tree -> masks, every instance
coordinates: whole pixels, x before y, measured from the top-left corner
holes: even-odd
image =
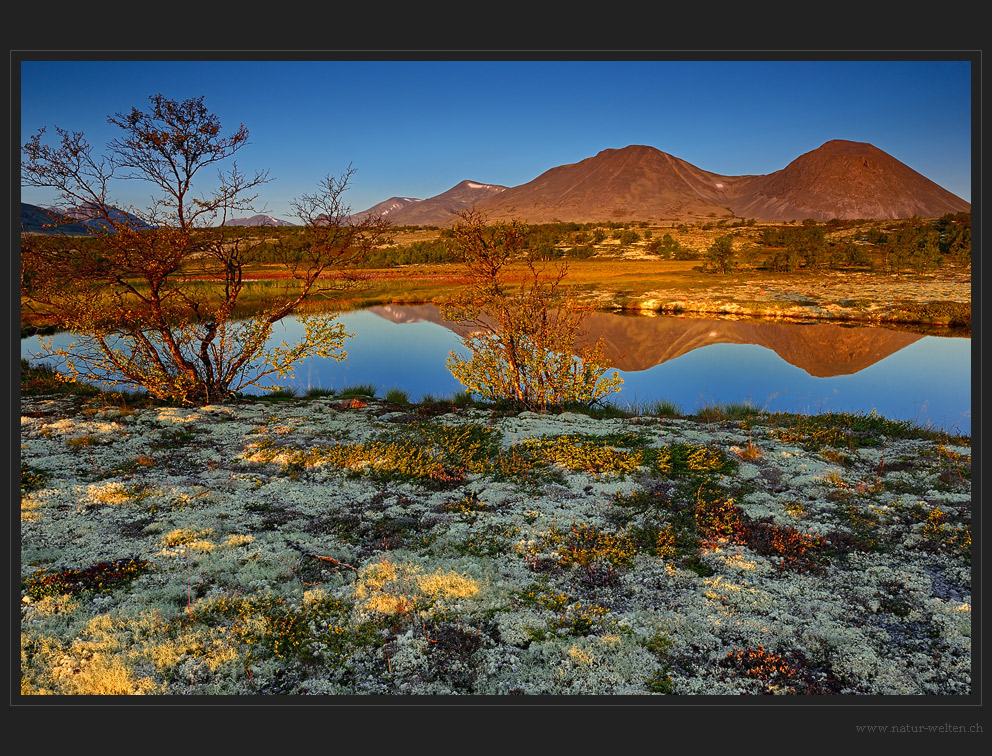
[[[658,253],[664,257],[679,259],[675,256],[681,251],[681,246],[679,242],[672,237],[671,234],[666,232],[662,238]]]
[[[246,177],[235,164],[219,173],[213,190],[194,195],[194,183],[203,169],[227,161],[247,143],[248,131],[243,125],[223,136],[219,118],[205,108],[202,97],[179,102],[153,94],[149,112],[134,109],[107,119],[123,133],[107,145],[107,156],[97,157],[81,133],[56,129],[58,140],[53,146],[42,141],[42,129],[23,146],[22,184],[56,190],[62,210],[87,219],[91,236],[81,238],[64,234],[22,235],[22,304],[48,317],[57,329],[71,331],[77,339],[69,348],[49,352],[63,361],[73,377],[146,390],[156,398],[188,404],[223,401],[273,375],[290,376],[293,366],[309,355],[343,359],[344,327],[330,314],[300,316],[306,333],[298,343],[269,346],[273,326],[323,290],[320,278],[328,269],[357,259],[377,241],[383,224],[373,217],[351,225],[341,200],[353,170],[337,178],[326,177],[315,193],[293,201],[303,223],[286,238],[274,239],[249,228],[224,225],[227,220],[252,209],[256,188],[269,180],[266,172]],[[263,257],[281,261],[287,284],[261,311],[240,320],[237,308],[245,287],[246,269]],[[139,181],[152,188],[151,206],[143,210],[119,207],[110,194],[119,181]],[[63,223],[66,215],[53,212],[53,224]]]
[[[628,229],[621,232],[619,236],[620,244],[623,246],[636,243],[642,237],[634,230]]]
[[[795,242],[798,246],[798,251],[808,269],[815,270],[822,268],[826,262],[826,242],[825,229],[817,224],[815,220],[807,219],[803,221],[802,228],[798,233]]]
[[[716,237],[707,252],[707,259],[717,271],[725,273],[733,271],[735,254],[733,247],[733,237],[728,234]]]
[[[589,312],[560,288],[568,265],[539,268],[534,253],[524,249],[524,227],[516,221],[487,224],[482,214],[465,212],[453,228],[454,244],[463,256],[470,283],[459,297],[442,308],[444,318],[469,326],[472,330],[461,339],[468,354],[467,358],[451,352],[447,361],[448,368],[467,390],[488,399],[507,399],[532,411],[544,411],[550,406],[563,406],[573,402],[590,405],[619,389],[623,381],[617,373],[603,377],[609,368],[602,339],[592,345],[583,345],[582,323]],[[511,285],[508,267],[520,258],[524,265],[524,277],[518,288]]]

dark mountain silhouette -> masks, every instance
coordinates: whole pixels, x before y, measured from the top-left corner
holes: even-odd
[[[393,210],[387,219],[394,225],[451,225],[457,212],[473,207],[492,219],[517,219],[533,223],[560,221],[593,222],[638,220],[659,222],[703,220],[739,217],[762,221],[850,219],[886,219],[939,216],[952,212],[969,212],[971,205],[869,143],[833,140],[793,160],[783,169],[767,175],[729,176],[702,170],[683,160],[644,144],[605,150],[580,162],[551,168],[530,182],[511,188],[463,182],[441,195]],[[476,191],[481,186],[491,191]]]
[[[88,234],[100,229],[112,230],[112,228],[93,205],[82,205],[66,209],[42,207],[21,202],[21,231],[31,232],[77,234]],[[128,224],[136,228],[152,228],[148,224],[131,214],[116,208],[108,208],[109,216],[115,223]]]
[[[22,202],[20,210],[20,223],[22,232],[46,233],[59,230],[63,233],[74,234],[86,234],[90,232],[84,223],[72,221],[68,216],[53,210]]]
[[[857,373],[922,338],[921,334],[880,328],[842,326],[833,323],[787,324],[773,322],[663,317],[653,318],[595,312],[590,314],[584,324],[590,344],[603,337],[606,356],[617,369],[634,372],[648,369],[703,347],[720,343],[760,345],[773,351],[787,362],[815,377],[830,377]],[[372,307],[370,311],[392,322],[403,323],[426,321],[439,324],[460,335],[468,334],[470,327],[444,320],[435,305],[391,305]]]

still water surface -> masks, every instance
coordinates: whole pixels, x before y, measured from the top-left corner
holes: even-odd
[[[593,338],[604,337],[609,357],[625,381],[622,391],[611,400],[621,406],[644,406],[656,400],[667,400],[690,412],[707,405],[745,402],[769,411],[803,412],[872,412],[968,435],[971,431],[971,339],[967,337],[933,336],[881,328],[693,318],[629,316],[597,313],[587,321]],[[456,325],[444,322],[434,306],[390,306],[345,313],[340,319],[354,336],[346,342],[347,359],[342,362],[314,358],[300,364],[289,384],[301,392],[316,387],[337,389],[358,384],[374,384],[382,395],[392,388],[403,389],[414,402],[426,394],[441,397],[463,389],[444,365],[450,350],[461,351]],[[272,341],[293,340],[302,330],[294,318],[287,318],[277,329]],[[37,339],[24,339],[21,347],[22,357],[37,351]]]

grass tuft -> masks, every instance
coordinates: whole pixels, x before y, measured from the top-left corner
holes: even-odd
[[[339,398],[356,398],[360,397],[369,398],[374,398],[377,394],[378,390],[376,386],[372,384],[358,384],[351,386],[347,386],[334,393]]]
[[[409,396],[406,391],[396,388],[391,388],[385,395],[385,400],[391,403],[401,405],[408,405],[410,402]]]
[[[335,396],[333,389],[321,387],[312,387],[307,389],[303,397],[310,399]]]

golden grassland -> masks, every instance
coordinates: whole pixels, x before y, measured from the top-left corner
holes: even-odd
[[[884,271],[875,254],[869,265],[856,269],[777,272],[762,267],[769,250],[747,255],[746,249],[757,250],[764,231],[784,224],[754,224],[729,227],[719,224],[671,225],[633,225],[641,238],[627,245],[610,236],[595,244],[595,256],[546,262],[546,266],[568,265],[563,287],[582,302],[596,309],[629,311],[639,313],[689,312],[746,317],[764,317],[971,326],[971,265],[949,262],[921,273]],[[301,309],[315,311],[349,310],[383,304],[441,304],[455,296],[467,283],[462,266],[456,263],[347,268],[326,274],[321,282],[323,290]],[[646,251],[648,231],[655,240],[668,233],[680,245],[702,254],[719,235],[732,235],[738,252],[735,270],[728,273],[707,272],[701,259],[677,260],[650,254]],[[246,286],[238,302],[238,316],[263,309],[272,298],[293,290],[294,284],[282,267],[274,263],[256,263],[245,271]],[[403,227],[392,232],[387,248],[440,239],[441,228]],[[869,221],[826,232],[826,238],[847,238],[880,225]],[[47,320],[44,312],[22,307],[22,328],[44,328]],[[522,264],[508,268],[507,281],[526,280],[527,270]],[[562,242],[557,246],[564,251],[572,244]],[[280,230],[267,229],[262,234],[278,234]]]

